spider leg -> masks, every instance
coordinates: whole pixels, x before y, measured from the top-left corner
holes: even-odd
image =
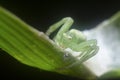
[[[75,63],[69,65],[69,66],[67,66],[67,68],[73,67],[72,66],[80,65],[82,63],[87,60],[93,56],[98,52],[98,50],[99,49],[98,46],[96,46],[96,43],[95,40],[89,40],[83,43],[83,44],[78,45],[78,47],[80,47],[79,49],[81,49],[79,50],[80,54],[78,56],[76,56],[77,60]],[[84,44],[84,45],[83,44]],[[82,45],[83,45],[83,46]]]
[[[76,44],[76,47],[75,45],[72,47],[70,48],[73,50],[79,52],[84,49],[86,50],[85,47],[91,47],[95,45],[97,45],[97,41],[94,39],[90,40],[87,40],[83,42]]]
[[[61,37],[63,34],[63,33],[67,32],[73,23],[73,19],[71,17],[68,17],[64,18],[58,22],[50,26],[48,30],[46,31],[46,35],[48,35],[48,36],[60,27],[61,27],[57,34],[54,38],[54,39],[58,41],[55,42],[59,42]]]
[[[89,40],[84,42],[79,45],[78,46],[80,51],[82,52],[78,57],[81,63],[82,62],[83,62],[87,60],[96,54],[98,50],[98,46],[96,46],[97,44],[96,40]]]
[[[98,52],[98,46],[91,46],[93,47],[89,47],[84,50],[86,51],[82,51],[84,52],[78,56],[78,59],[81,61],[79,62],[83,62],[87,60],[93,56]]]

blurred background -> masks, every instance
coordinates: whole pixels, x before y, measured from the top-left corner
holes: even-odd
[[[76,28],[81,30],[90,29],[96,26],[103,21],[107,19],[120,10],[120,6],[119,2],[111,1],[107,2],[97,1],[85,1],[79,0],[81,1],[69,0],[47,0],[41,1],[43,0],[37,1],[31,1],[29,0],[29,3],[28,1],[16,0],[0,0],[0,6],[1,6],[7,9],[19,17],[27,23],[32,26],[36,28],[41,31],[45,32],[48,28],[49,26],[63,18],[69,16],[73,18],[75,22],[74,23],[72,27],[72,28]],[[42,79],[63,80],[79,80],[79,79],[68,76],[66,76],[55,73],[44,71],[24,65],[17,61],[9,55],[2,51],[0,54],[0,73],[1,73],[0,77],[14,79],[18,79],[23,80],[21,79],[38,80]]]
[[[74,0],[51,0],[31,1],[13,0],[0,0],[0,5],[6,8],[15,14],[23,20],[34,27],[35,27],[43,31],[45,31],[47,27],[54,23],[63,18],[66,17],[70,16],[71,17],[75,20],[75,22],[73,26],[82,29],[88,29],[92,27],[94,27],[98,24],[105,19],[109,18],[110,17],[115,13],[120,10],[120,7],[119,2],[113,1],[106,2],[98,1],[89,1],[83,0],[78,1]]]

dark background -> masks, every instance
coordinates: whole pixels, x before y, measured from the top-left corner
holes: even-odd
[[[31,0],[27,1],[21,0],[22,1],[14,0],[0,0],[0,6],[1,6],[7,9],[19,17],[27,23],[40,30],[41,31],[45,32],[50,25],[65,17],[67,17],[69,16],[73,18],[75,22],[74,21],[73,27],[76,28],[81,29],[79,30],[89,29],[96,26],[104,20],[107,19],[120,10],[120,2],[112,1],[107,2],[103,1],[93,1],[89,0],[87,1],[83,0],[85,1],[78,0],[80,1],[76,1],[68,0],[70,1],[64,0],[47,0],[41,1],[43,0],[37,1],[34,0],[30,1]],[[0,77],[6,78],[20,80],[26,79],[27,80],[39,80],[43,79],[48,80],[48,79],[57,80],[79,80],[79,79],[71,77],[58,74],[40,70],[35,68],[34,68],[24,65],[17,61],[9,55],[7,53],[1,52],[0,55],[0,73],[1,73]]]
[[[115,13],[120,10],[120,2],[115,1],[111,1],[107,2],[100,0],[95,1],[89,0],[91,1],[83,0],[84,1],[80,0],[76,1],[77,0],[48,0],[32,1],[12,0],[0,0],[0,5],[6,8],[15,14],[23,20],[34,27],[35,27],[43,31],[44,31],[48,28],[47,27],[59,20],[65,17],[69,17],[68,16],[72,17],[75,21],[73,25],[75,27],[82,29],[88,29],[92,27],[94,27],[101,22],[106,19],[110,17]]]

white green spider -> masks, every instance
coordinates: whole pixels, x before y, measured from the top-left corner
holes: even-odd
[[[54,38],[55,43],[64,50],[69,52],[75,57],[78,59],[80,60],[76,63],[81,63],[87,60],[96,54],[98,50],[98,46],[95,45],[97,44],[96,40],[87,40],[84,34],[81,32],[75,29],[73,29],[69,30],[69,29],[73,23],[73,19],[69,17],[65,17],[67,18],[64,18],[58,22],[54,24],[47,30],[46,35],[48,35],[48,36],[60,27],[61,27],[57,34]],[[75,62],[74,64],[76,64]]]

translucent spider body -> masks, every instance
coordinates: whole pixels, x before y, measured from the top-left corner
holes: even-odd
[[[56,23],[51,26],[50,27],[47,31],[46,34],[47,35],[49,36],[50,34],[60,27],[61,27],[60,29],[54,38],[55,43],[61,48],[64,50],[66,50],[72,54],[72,55],[78,59],[79,59],[79,63],[86,61],[88,59],[96,54],[98,50],[98,46],[95,45],[97,44],[96,40],[87,40],[85,36],[81,31],[74,29],[69,30],[69,29],[73,23],[73,19],[69,17],[65,17],[67,18],[64,18],[58,22]],[[76,56],[74,56],[74,53],[77,53],[75,52],[80,53]]]

